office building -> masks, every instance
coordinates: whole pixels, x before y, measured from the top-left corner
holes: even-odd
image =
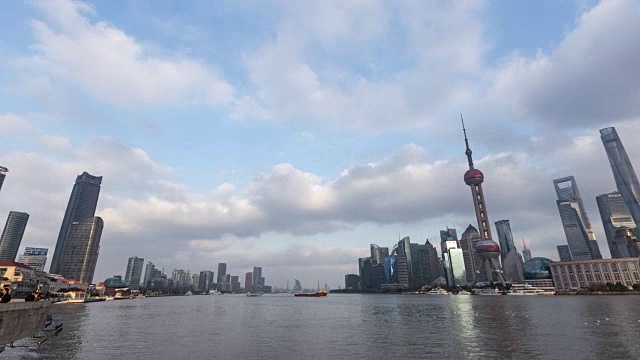
[[[523,261],[515,246],[509,220],[499,220],[495,224],[500,244],[502,268],[507,279],[513,283],[522,283],[523,279]]]
[[[428,259],[429,273],[430,279],[429,277],[428,283],[429,285],[433,283],[436,279],[443,276],[442,268],[441,264],[436,248],[426,239],[425,247]]]
[[[375,244],[371,244],[370,247],[371,257],[372,261],[378,264],[382,264],[385,258],[390,256],[389,255],[389,248],[387,247],[381,247]]]
[[[78,280],[83,283],[91,283],[93,280],[94,273],[98,258],[101,235],[104,225],[102,218],[98,217],[89,217],[80,219],[71,223],[68,236],[64,247],[64,251],[61,256],[62,261],[58,269],[60,275],[66,278]]]
[[[2,166],[0,166],[0,191],[2,188],[2,186],[6,177],[6,172],[8,172],[8,170],[6,167]]]
[[[47,248],[42,248],[26,247],[23,254],[18,257],[18,262],[22,263],[28,266],[37,271],[44,271],[47,258],[48,250]]]
[[[219,263],[218,266],[217,273],[218,273],[217,277],[216,286],[217,290],[222,291],[223,291],[224,286],[223,285],[225,277],[227,274],[226,272],[227,268],[227,264],[225,263]]]
[[[252,272],[249,272],[245,273],[245,291],[249,292],[252,291],[253,278],[253,274]]]
[[[211,289],[212,291],[212,287],[214,278],[214,272],[212,271],[208,271],[205,270],[201,271],[198,277],[198,281],[197,283],[198,287],[198,291],[205,294],[208,294]]]
[[[467,157],[469,169],[464,173],[464,181],[471,189],[478,229],[481,239],[474,247],[476,253],[481,261],[480,267],[475,269],[476,273],[473,283],[474,287],[479,281],[486,282],[499,282],[504,285],[506,282],[502,269],[498,260],[500,256],[500,246],[496,242],[492,240],[490,224],[482,184],[484,181],[484,175],[480,170],[475,168],[472,159],[472,150],[470,149],[463,120],[462,124],[466,147],[465,154]]]
[[[359,275],[357,274],[346,274],[345,277],[345,289],[350,290],[358,290],[359,288]]]
[[[467,280],[467,284],[472,284],[476,275],[481,267],[482,261],[475,251],[475,247],[481,238],[476,228],[469,224],[465,231],[463,232],[459,241],[460,247],[462,249],[466,272]]]
[[[84,171],[82,175],[77,176],[65,213],[54,251],[54,253],[50,267],[50,273],[61,274],[61,269],[62,263],[67,261],[67,259],[63,259],[62,255],[65,251],[66,242],[69,239],[73,223],[81,219],[91,218],[95,216],[102,178],[98,176],[93,176]]]
[[[257,292],[261,292],[262,290],[262,267],[254,267],[253,269],[252,282],[252,289],[251,291]]]
[[[560,261],[572,261],[572,257],[570,249],[568,245],[557,245],[557,250]]]
[[[522,254],[525,262],[531,259],[532,257],[530,250],[526,247],[526,244],[524,238],[523,240],[523,249]]]
[[[557,205],[565,234],[571,252],[572,260],[585,260],[601,258],[600,252],[589,220],[574,177],[570,176],[553,180],[554,187],[557,195]]]
[[[442,260],[443,270],[447,283],[450,288],[467,285],[466,268],[465,270],[463,252],[459,247],[457,239],[451,236],[453,234],[443,230],[441,233]]]
[[[128,258],[126,271],[125,276],[125,281],[131,286],[129,287],[137,288],[139,287],[142,275],[142,271],[144,263],[144,259],[136,256]]]
[[[151,287],[152,280],[154,279],[156,273],[156,269],[154,264],[152,262],[148,262],[145,268],[145,271],[144,278],[142,286],[145,288]]]
[[[0,241],[0,261],[15,261],[26,227],[29,218],[29,214],[21,212],[11,211],[8,216]]]
[[[622,228],[636,228],[636,224],[633,219],[628,209],[622,196],[619,192],[613,192],[611,193],[598,195],[596,199],[605,234],[612,258],[629,257],[628,250],[624,249],[628,244],[616,244],[615,239],[616,230]],[[622,247],[622,254],[619,248],[619,245]]]
[[[602,259],[562,262],[551,262],[550,266],[556,291],[575,291],[591,287],[593,285],[605,285],[609,283],[613,284],[620,283],[630,288],[635,284],[640,283],[640,260],[637,256],[632,258]]]
[[[635,223],[640,225],[640,185],[632,164],[620,139],[615,128],[609,127],[600,130],[601,138],[610,163],[617,189],[621,195]]]

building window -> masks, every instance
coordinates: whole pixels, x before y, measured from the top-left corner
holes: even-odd
[[[576,273],[582,273],[582,269],[580,265],[579,264],[575,266],[576,268]]]
[[[624,277],[626,283],[631,282],[631,279],[629,274],[627,273],[623,273]]]
[[[633,272],[633,275],[634,281],[640,281],[640,274],[637,272]]]
[[[566,266],[560,266],[561,273],[564,274],[566,273]]]
[[[616,282],[617,282],[621,281],[620,274],[617,272],[616,272],[612,275],[614,275],[614,278]]]
[[[598,265],[598,264],[593,264],[592,267],[594,272],[598,273],[599,271],[600,273],[600,269]]]
[[[586,273],[586,278],[589,283],[593,282],[592,276],[589,272],[587,275]]]
[[[637,267],[636,263],[632,262],[628,264],[630,265],[629,266],[631,270],[632,271],[637,271]]]
[[[602,270],[604,273],[608,273],[609,271],[609,269],[606,263],[601,264],[602,266]]]
[[[620,265],[621,271],[627,271],[628,269],[627,264],[625,262],[621,262]]]
[[[613,272],[618,272],[618,267],[616,263],[611,263],[610,266]]]
[[[608,273],[604,273],[605,280],[606,282],[610,282],[612,281],[610,273],[606,272]]]
[[[571,275],[574,271],[573,270],[573,266],[571,265],[566,266],[568,267],[568,271]]]
[[[596,273],[595,276],[596,281],[598,282],[602,282],[602,278],[600,273]]]
[[[583,267],[583,269],[585,273],[589,273],[590,271],[590,266],[586,264],[584,264]]]
[[[582,273],[579,273],[578,275],[577,273],[578,279],[582,284],[584,282],[584,278]]]

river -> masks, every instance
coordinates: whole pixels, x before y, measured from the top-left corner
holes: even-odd
[[[234,359],[435,358],[453,358],[602,359],[627,359],[640,357],[640,296],[461,296],[330,294],[325,298],[297,298],[289,294],[266,295],[259,297],[228,295],[162,297],[83,304],[53,304],[51,312],[56,322],[64,322],[63,331],[43,344],[40,348],[6,349],[0,359]]]

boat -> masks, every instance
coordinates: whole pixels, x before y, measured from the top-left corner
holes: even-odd
[[[505,295],[555,295],[555,289],[548,289],[535,287],[529,284],[512,284],[511,289]]]
[[[115,293],[113,297],[113,300],[119,300],[130,299],[131,297],[131,289],[129,288],[120,288],[115,290]],[[107,300],[109,300],[108,297]]]
[[[262,293],[252,293],[250,292],[246,294],[249,297],[256,297],[261,296],[264,294]]]
[[[427,292],[427,294],[432,295],[449,295],[450,293],[446,290],[439,287],[437,287]]]
[[[468,291],[464,290],[460,290],[457,294],[456,292],[456,295],[472,295],[472,293]]]
[[[501,290],[489,288],[485,288],[483,289],[475,289],[474,291],[474,295],[490,295],[488,296],[495,295],[503,295],[503,293]]]
[[[185,296],[189,296],[193,295],[193,294],[190,290],[186,292],[185,295]]]
[[[323,297],[327,296],[327,292],[324,290],[319,290],[314,293],[298,293],[294,294],[294,296],[299,297]]]
[[[221,295],[224,294],[216,289],[212,289],[214,290],[209,290],[209,295]]]

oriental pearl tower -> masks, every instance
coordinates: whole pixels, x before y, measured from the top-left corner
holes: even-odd
[[[496,242],[492,240],[490,225],[487,213],[482,185],[484,178],[483,173],[479,170],[474,168],[472,157],[472,152],[469,146],[463,119],[461,114],[462,124],[466,147],[465,155],[467,156],[469,168],[464,175],[464,181],[471,188],[474,204],[478,227],[480,233],[481,239],[475,246],[475,252],[481,258],[482,262],[481,266],[476,273],[474,277],[473,286],[479,281],[494,282],[499,282],[505,285],[505,278],[498,259],[500,255],[500,246]]]

